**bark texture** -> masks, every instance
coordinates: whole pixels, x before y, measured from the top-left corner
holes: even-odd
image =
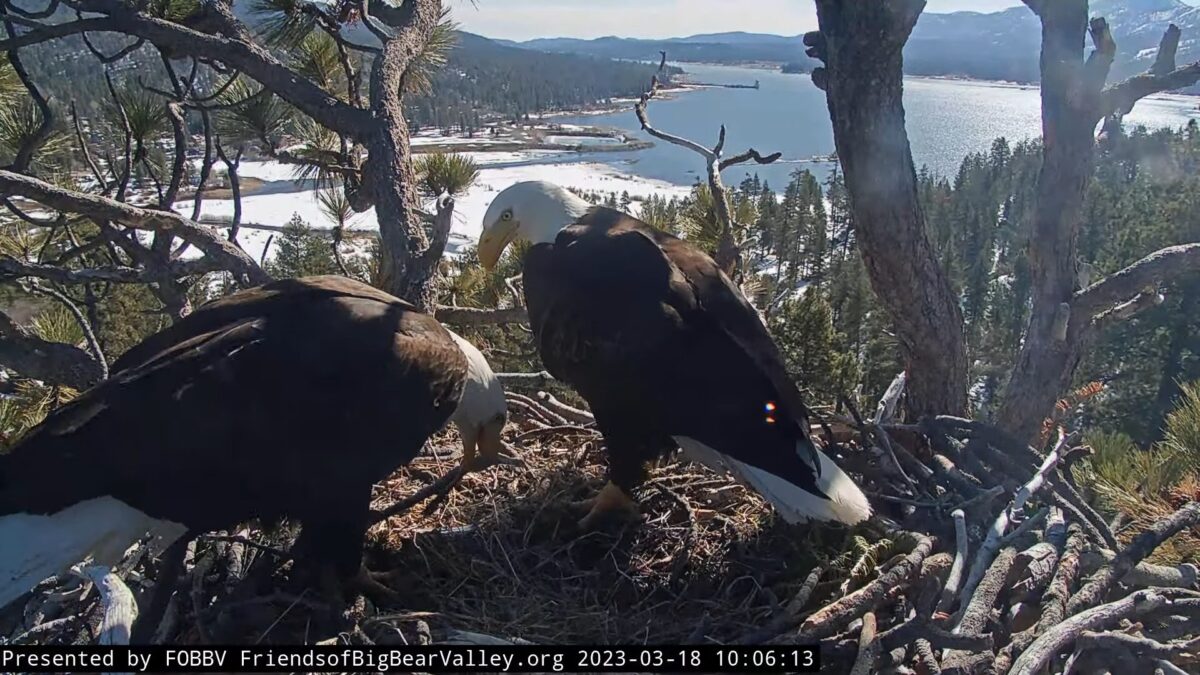
[[[936,257],[926,233],[925,217],[918,200],[915,171],[905,126],[903,102],[902,50],[925,3],[921,0],[900,0],[893,2],[842,2],[838,0],[817,0],[820,31],[806,36],[810,54],[824,61],[826,67],[813,72],[814,82],[826,91],[838,156],[844,171],[857,240],[875,292],[894,322],[909,375],[909,410],[915,414],[964,413],[967,407],[967,367],[962,314],[957,298]]]

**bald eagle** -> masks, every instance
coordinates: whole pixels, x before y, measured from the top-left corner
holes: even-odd
[[[604,513],[636,512],[630,491],[644,479],[644,463],[678,446],[691,458],[720,471],[732,473],[771,502],[787,522],[815,519],[853,524],[870,517],[869,502],[851,479],[813,444],[801,395],[787,374],[780,354],[755,310],[709,256],[680,239],[615,210],[592,205],[551,182],[516,183],[500,193],[488,208],[477,252],[482,264],[491,269],[511,242],[522,240],[530,244],[523,261],[525,299],[539,352],[549,372],[577,389],[590,405],[607,445],[610,478],[580,525],[591,528]]]
[[[498,455],[505,414],[504,393],[481,353],[411,305],[364,284],[341,277],[314,277],[275,282],[216,300],[130,350],[114,366],[113,376],[49,416],[9,453],[0,457],[0,608],[45,579],[88,557],[101,565],[115,565],[129,545],[149,531],[169,542],[185,535],[230,527],[250,519],[296,518],[303,528],[293,550],[317,569],[335,571],[343,581],[359,574],[363,539],[370,520],[371,486],[414,458],[429,436],[453,418],[463,433],[465,462],[474,463],[477,454]]]

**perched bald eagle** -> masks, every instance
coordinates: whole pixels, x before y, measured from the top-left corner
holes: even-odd
[[[0,608],[41,581],[86,558],[110,567],[148,529],[169,542],[185,534],[226,528],[253,518],[296,518],[303,526],[294,551],[317,569],[334,570],[345,580],[359,573],[363,538],[369,523],[372,485],[415,457],[429,436],[453,418],[463,432],[465,461],[472,463],[477,446],[484,455],[498,454],[505,413],[504,393],[480,352],[411,305],[364,284],[340,277],[316,277],[275,282],[216,300],[130,350],[115,364],[113,376],[48,417],[9,453],[0,457]]]
[[[607,443],[610,479],[581,523],[586,528],[605,512],[635,509],[629,492],[644,479],[644,463],[679,444],[688,456],[713,468],[732,473],[769,500],[788,522],[816,519],[854,524],[870,517],[869,502],[853,481],[812,443],[801,394],[787,374],[780,354],[755,310],[711,258],[684,241],[612,209],[593,206],[555,184],[539,181],[514,184],[495,197],[486,214],[477,254],[485,268],[494,266],[509,243],[522,239],[531,245],[524,257],[524,293],[540,355],[550,373],[576,388],[589,404]]]

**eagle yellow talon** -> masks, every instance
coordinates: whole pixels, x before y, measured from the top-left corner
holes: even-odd
[[[610,480],[594,498],[573,503],[575,507],[588,509],[588,513],[578,522],[579,529],[588,530],[593,529],[603,521],[611,517],[619,517],[625,520],[633,520],[639,516],[639,510],[636,502],[623,490]]]

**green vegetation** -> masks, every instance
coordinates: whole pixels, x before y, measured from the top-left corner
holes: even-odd
[[[1084,468],[1080,480],[1093,502],[1109,514],[1118,514],[1135,525],[1132,531],[1140,531],[1171,514],[1181,504],[1200,497],[1200,382],[1182,387],[1182,396],[1177,407],[1166,418],[1165,439],[1145,449],[1139,449],[1128,436],[1116,433],[1094,433],[1087,440],[1094,453]],[[1167,542],[1156,554],[1156,560],[1173,562],[1200,560],[1200,535],[1185,533]]]

